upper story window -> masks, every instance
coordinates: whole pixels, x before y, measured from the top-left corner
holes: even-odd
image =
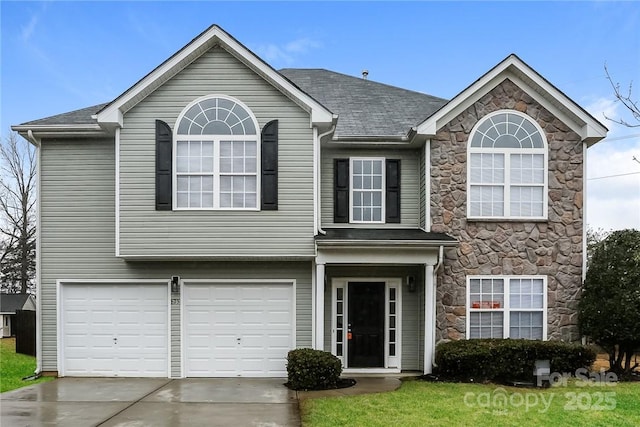
[[[381,158],[351,158],[351,222],[378,223],[384,222],[385,203],[384,196],[384,169],[385,159]]]
[[[175,191],[174,204],[176,209],[257,209],[259,189],[258,171],[260,147],[260,138],[257,131],[257,121],[249,109],[239,101],[226,96],[216,95],[198,99],[186,107],[178,118],[175,133],[174,186]]]
[[[334,158],[334,223],[360,223],[369,224],[400,223],[401,216],[400,211],[400,159],[391,159],[379,157]]]
[[[547,143],[542,129],[526,115],[512,110],[501,110],[485,117],[472,129],[468,150],[468,190],[467,194],[468,218],[479,218],[543,219],[547,217],[547,177],[548,173],[547,152]]]

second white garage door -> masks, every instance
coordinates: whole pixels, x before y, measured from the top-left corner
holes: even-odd
[[[286,353],[293,348],[293,318],[294,314],[293,297],[293,285],[289,283],[200,283],[185,285],[183,290],[184,306],[184,353],[185,377],[286,377]]]

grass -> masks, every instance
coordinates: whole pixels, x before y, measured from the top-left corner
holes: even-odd
[[[4,338],[0,340],[0,393],[38,383],[52,380],[52,377],[43,377],[36,380],[28,381],[23,381],[22,378],[30,376],[34,373],[36,366],[36,360],[34,357],[15,353],[15,338]]]
[[[507,387],[491,384],[433,383],[415,380],[404,381],[401,388],[395,392],[345,397],[309,399],[300,402],[303,426],[313,427],[328,426],[443,426],[510,426],[533,425],[556,426],[640,426],[640,383],[621,383],[613,385],[585,385],[572,380],[565,386],[558,386],[543,390]]]

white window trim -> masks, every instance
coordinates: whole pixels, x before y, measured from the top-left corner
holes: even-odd
[[[499,110],[485,116],[477,122],[470,133],[467,145],[467,218],[473,220],[495,220],[499,219],[516,220],[546,220],[548,216],[548,177],[549,173],[548,160],[548,146],[546,135],[537,122],[527,115],[515,110],[503,109],[505,110]],[[504,204],[504,215],[500,216],[475,216],[471,215],[471,189],[472,185],[482,186],[482,184],[472,184],[470,179],[471,175],[471,154],[504,154],[504,183],[485,184],[488,186],[502,186],[504,190],[503,200]],[[473,137],[479,126],[487,120],[496,115],[505,113],[520,116],[534,125],[542,137],[544,148],[497,148],[475,147],[470,146]],[[543,154],[544,174],[543,172],[544,181],[543,185],[529,185],[521,184],[515,185],[511,183],[511,172],[510,170],[512,154]],[[511,188],[519,186],[529,187],[538,186],[543,187],[543,211],[542,216],[512,216],[510,212]]]
[[[211,94],[195,99],[182,110],[175,123],[173,132],[172,153],[172,210],[181,211],[209,211],[213,210],[234,211],[261,211],[261,138],[260,127],[256,118],[251,109],[238,99],[223,94]],[[256,170],[255,174],[249,173],[237,174],[239,176],[256,176],[256,207],[241,208],[231,207],[220,207],[220,176],[236,175],[236,174],[220,173],[220,141],[256,141]],[[256,128],[256,135],[184,135],[178,134],[178,128],[182,119],[192,106],[205,100],[213,98],[226,99],[239,105],[248,113]],[[179,141],[201,141],[214,142],[214,161],[212,173],[177,173],[177,146]],[[177,203],[177,176],[213,176],[213,207],[179,207]]]
[[[384,224],[386,221],[386,157],[349,157],[349,222],[356,224]],[[381,221],[357,221],[353,219],[353,194],[354,190],[353,181],[353,169],[354,171],[353,163],[358,160],[375,161],[382,161],[382,177],[381,200]]]
[[[543,311],[542,338],[543,342],[547,340],[548,326],[548,305],[547,301],[548,295],[547,280],[547,276],[525,275],[475,275],[466,277],[466,339],[470,339],[470,314],[473,312],[503,312],[503,338],[509,338],[510,328],[510,315],[511,311],[524,312],[536,312]],[[503,306],[499,309],[493,309],[471,308],[470,285],[472,279],[502,279],[504,284],[504,289]],[[510,279],[534,279],[543,281],[543,308],[520,308],[511,310],[510,303]]]

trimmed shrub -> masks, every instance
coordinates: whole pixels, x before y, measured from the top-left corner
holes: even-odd
[[[288,387],[295,390],[320,390],[336,388],[342,371],[342,365],[340,360],[335,356],[328,352],[304,348],[289,351],[287,359]]]
[[[589,368],[596,358],[596,354],[593,349],[577,344],[572,344],[556,341],[537,341],[521,339],[472,339],[441,343],[437,346],[436,355],[437,373],[446,378],[465,381],[508,381],[512,380],[531,381],[534,377],[535,360],[550,360],[551,372],[560,372],[574,374],[578,368]]]

